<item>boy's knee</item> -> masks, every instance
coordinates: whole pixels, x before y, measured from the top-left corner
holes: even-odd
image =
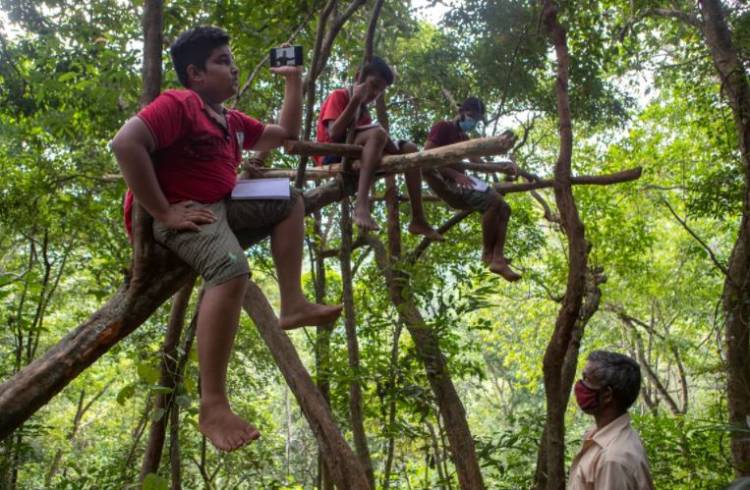
[[[385,144],[388,140],[389,136],[385,129],[380,126],[376,126],[378,127],[372,129],[370,137],[371,139],[379,144]]]
[[[203,277],[207,288],[221,285],[225,285],[229,286],[230,281],[233,286],[245,288],[240,282],[246,282],[250,274],[250,270],[244,253],[234,252],[227,252],[225,256],[217,259],[209,270],[203,273]]]
[[[406,141],[401,144],[401,153],[403,154],[410,153],[414,153],[419,151],[419,149],[416,144],[410,141]]]

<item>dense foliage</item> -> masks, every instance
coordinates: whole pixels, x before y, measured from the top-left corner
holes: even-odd
[[[698,31],[674,21],[640,16],[648,2],[583,1],[560,4],[573,59],[570,84],[575,140],[573,167],[575,174],[604,174],[642,165],[644,175],[637,182],[605,187],[576,187],[575,195],[591,246],[590,263],[605,272],[601,305],[585,331],[581,358],[597,347],[629,353],[652,371],[633,413],[651,460],[657,489],[717,489],[731,481],[724,383],[723,333],[719,304],[724,276],[708,252],[725,265],[734,242],[741,209],[742,173],[734,124]],[[0,380],[7,380],[95,311],[119,286],[132,254],[121,224],[122,183],[107,144],[122,123],[137,110],[140,91],[141,2],[0,0]],[[465,406],[488,488],[530,488],[545,414],[541,362],[554,323],[567,272],[565,241],[557,222],[546,220],[540,202],[524,192],[507,196],[513,209],[508,250],[523,279],[511,285],[484,270],[479,259],[480,228],[477,216],[469,216],[407,271],[422,314],[435,332]],[[511,128],[524,138],[514,154],[524,170],[549,177],[558,149],[553,68],[554,59],[539,24],[539,5],[523,0],[468,0],[454,3],[439,24],[427,23],[409,1],[385,2],[375,48],[394,64],[399,78],[386,97],[393,134],[422,144],[432,123],[455,113],[451,101],[476,93],[490,108],[484,135]],[[165,416],[150,409],[152,397],[159,392],[159,352],[168,313],[168,305],[86,371],[0,446],[0,488],[136,488],[147,422]],[[365,427],[379,487],[390,442],[396,447],[390,488],[457,488],[443,426],[412,339],[400,323],[381,272],[367,246],[353,252],[361,371],[350,371],[344,327],[336,325],[330,335],[330,403],[339,424],[349,439],[348,382],[356,376],[364,390]],[[317,482],[318,462],[314,438],[252,323],[243,318],[230,368],[229,392],[236,409],[260,428],[263,439],[238,453],[222,455],[206,447],[197,429],[197,361],[190,352],[185,382],[178,387],[181,424],[180,441],[183,488],[313,488]],[[302,27],[295,41],[312,50],[321,2],[227,0],[219,2],[176,1],[165,5],[165,41],[198,22],[220,25],[228,29],[243,81],[268,50]],[[345,26],[316,88],[318,105],[324,93],[350,80],[361,56],[369,9],[361,8]],[[263,68],[236,107],[263,120],[273,117],[281,102],[281,83]],[[273,302],[277,289],[267,244],[248,251],[255,277]],[[728,16],[738,49],[746,64],[750,48],[750,14],[737,5]],[[572,458],[589,419],[570,403],[567,424],[568,458]],[[309,370],[317,377],[314,328],[291,335]],[[338,205],[321,213],[327,248],[338,247]],[[341,285],[338,260],[327,260],[328,301],[340,301]],[[166,454],[161,472],[146,479],[143,488],[167,488],[169,462]],[[427,203],[429,219],[437,226],[453,214],[444,205]],[[297,160],[280,154],[271,159],[276,166],[295,166]],[[165,54],[165,87],[177,85]],[[306,264],[305,284],[313,295],[313,270]],[[405,251],[415,247],[417,239],[403,233]],[[539,196],[554,208],[551,190],[542,190]],[[309,251],[318,240],[309,221]],[[676,217],[705,242],[697,242]],[[377,219],[385,221],[385,211],[378,206]]]

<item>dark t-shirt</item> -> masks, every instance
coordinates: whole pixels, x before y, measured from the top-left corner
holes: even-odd
[[[444,146],[468,140],[470,138],[460,128],[455,121],[439,121],[433,125],[428,136],[428,141],[432,142],[437,147]]]

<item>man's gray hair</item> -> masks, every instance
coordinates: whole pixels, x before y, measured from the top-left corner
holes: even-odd
[[[610,386],[613,392],[613,396],[620,409],[627,410],[635,401],[639,394],[641,383],[641,374],[639,364],[631,358],[625,355],[613,352],[598,350],[590,353],[588,357],[588,362],[593,362],[597,364],[596,372],[603,387]]]

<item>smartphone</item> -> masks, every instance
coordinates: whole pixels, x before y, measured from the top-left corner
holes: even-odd
[[[296,45],[295,46],[272,48],[270,51],[270,63],[271,67],[290,66],[299,66],[303,64],[303,53],[302,46]]]

